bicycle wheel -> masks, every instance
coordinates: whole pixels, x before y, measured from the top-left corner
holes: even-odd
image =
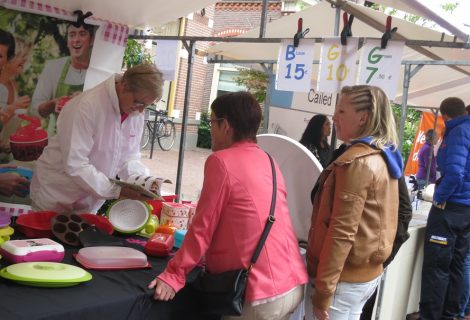
[[[174,123],[170,120],[166,120],[162,123],[164,124],[160,123],[158,130],[158,143],[161,149],[165,151],[167,151],[171,150],[171,149],[174,144],[176,135],[176,131]]]
[[[149,143],[150,139],[150,137],[151,133],[150,133],[148,121],[146,121],[144,127],[143,133],[141,139],[140,145],[141,149],[145,149]]]

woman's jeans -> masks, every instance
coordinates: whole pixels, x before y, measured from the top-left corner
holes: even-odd
[[[363,307],[366,302],[374,292],[380,281],[381,275],[370,281],[362,283],[357,283],[339,282],[336,289],[331,306],[328,310],[329,320],[359,320]],[[313,293],[316,291],[313,288]]]

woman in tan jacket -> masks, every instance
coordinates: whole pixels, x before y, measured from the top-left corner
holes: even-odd
[[[326,168],[319,178],[319,187],[315,194],[307,254],[308,273],[313,280],[313,291],[312,300],[315,319],[346,320],[359,319],[364,304],[376,288],[383,272],[383,263],[390,255],[397,227],[398,195],[398,179],[402,176],[403,162],[400,154],[396,147],[398,142],[393,114],[387,96],[380,88],[362,85],[343,88],[333,118],[339,139],[348,145],[347,150]]]

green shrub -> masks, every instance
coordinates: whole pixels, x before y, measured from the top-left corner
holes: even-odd
[[[211,137],[209,124],[210,116],[208,112],[204,112],[201,114],[201,118],[200,123],[198,127],[197,147],[209,149],[211,148]]]

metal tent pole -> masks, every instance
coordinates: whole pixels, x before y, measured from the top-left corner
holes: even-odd
[[[260,24],[259,38],[264,38],[265,36],[266,22],[267,14],[267,10],[268,0],[263,0],[262,7],[261,19]]]
[[[186,88],[184,98],[184,102],[182,123],[180,140],[178,161],[177,172],[175,191],[178,201],[182,200],[181,199],[181,186],[183,166],[184,155],[186,136],[189,107],[191,87],[193,63],[194,55],[195,54],[194,39],[187,42],[183,41],[183,45],[188,52],[187,73],[186,80]]]

